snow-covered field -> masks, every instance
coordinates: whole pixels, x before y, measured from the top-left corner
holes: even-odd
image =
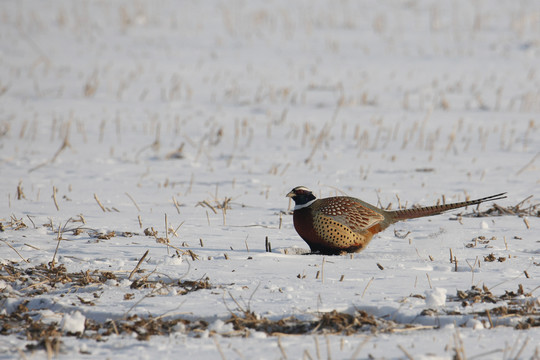
[[[540,13],[539,1],[213,1],[12,1],[0,4],[0,358],[89,358],[306,359],[426,358],[540,359]],[[508,192],[507,199],[451,213],[399,223],[376,236],[364,252],[345,256],[301,255],[308,248],[292,227],[291,204],[284,195],[296,185],[309,186],[319,197],[347,194],[384,207],[429,205]],[[515,215],[474,217],[464,215],[490,210],[494,216],[509,208]]]

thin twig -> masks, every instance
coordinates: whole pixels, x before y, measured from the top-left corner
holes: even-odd
[[[486,309],[486,314],[490,325],[490,329],[493,329],[494,327],[494,326],[490,313],[489,309]]]
[[[516,175],[519,175],[530,167],[540,155],[540,152],[538,152],[531,160],[516,173]]]
[[[2,239],[0,239],[0,241],[4,242],[7,245],[13,250],[16,252],[19,257],[27,263],[29,263],[29,261],[24,258],[13,246],[6,241]]]
[[[398,348],[402,351],[409,360],[414,360],[414,358],[400,345],[402,344],[398,344]]]
[[[226,360],[226,358],[220,346],[216,336],[213,336],[213,339],[217,349],[220,355],[222,360]]]
[[[479,354],[472,356],[469,357],[468,360],[472,360],[478,358],[483,358],[489,355],[496,353],[503,352],[503,350],[501,349],[495,349],[493,350]],[[503,358],[505,358],[504,356]]]
[[[25,245],[32,248],[36,250],[40,250],[40,249],[30,244],[26,243],[23,244]]]
[[[60,231],[60,224],[59,226],[58,235],[58,239],[56,248],[54,253],[53,256],[50,267],[51,267],[51,269],[55,267],[55,258],[57,254],[57,250],[58,252],[60,242],[62,239]]]
[[[144,300],[145,299],[154,296],[154,294],[156,290],[156,288],[149,293],[145,295],[129,308],[124,314],[123,319],[126,319],[128,314]],[[153,272],[147,275],[146,278],[155,272],[153,270]]]
[[[278,336],[278,342],[277,340],[278,346],[282,355],[284,359],[288,359],[288,358],[284,349],[281,343],[281,336]]]
[[[69,126],[71,122],[68,123],[68,128],[66,132],[66,136],[61,146],[50,160],[44,162],[30,169],[29,172],[32,172],[50,163],[53,163],[60,154],[62,152],[67,148],[71,148],[71,145],[68,139],[69,133]]]
[[[125,192],[125,195],[128,196],[128,197],[133,203],[139,212],[141,211],[140,208],[134,199],[129,193]]]
[[[34,229],[36,229],[36,226],[34,222],[30,216],[31,215],[27,215],[28,218],[33,225]]]
[[[365,294],[365,293],[370,285],[374,279],[374,277],[372,277],[369,281],[364,290],[362,293],[361,297],[363,298]]]
[[[170,241],[169,242],[168,227],[168,222],[167,215],[165,212],[165,232],[167,245],[169,245]],[[167,253],[169,256],[169,247],[167,247]]]
[[[426,273],[427,278],[429,286],[430,286],[430,289],[433,289],[429,275],[429,273]]]
[[[523,343],[520,349],[516,355],[515,355],[514,359],[519,359],[522,353],[527,345],[529,341],[529,337],[527,337]]]
[[[106,209],[105,208],[101,203],[96,193],[94,193],[94,198],[104,213],[105,211],[106,213]]]
[[[53,186],[53,198],[55,206],[57,210],[58,211],[59,211],[59,207],[56,196],[57,190],[56,186]]]
[[[116,335],[119,335],[118,329],[114,320],[112,319],[110,320]]]
[[[516,205],[513,207],[517,209],[518,208],[524,203],[528,200],[532,198],[533,196],[534,195],[529,195],[529,196],[525,198],[525,199],[521,201]]]
[[[178,203],[175,197],[173,196],[172,195],[172,199],[178,214],[180,214],[179,204]]]
[[[139,268],[146,257],[148,255],[149,251],[150,250],[146,250],[146,251],[137,264],[130,274],[128,278],[128,280],[131,280],[132,277],[136,272]]]
[[[352,360],[356,359],[364,345],[370,340],[370,337],[368,335],[357,347],[351,357],[351,360]]]
[[[62,239],[62,234],[65,230],[67,225],[72,219],[73,218],[69,218],[66,222],[63,227],[61,227],[61,223],[58,228],[58,233],[57,238],[58,240],[56,248],[50,265],[51,269],[55,267],[55,258],[57,254],[59,248],[60,242]],[[52,224],[52,219],[51,221],[51,226]]]

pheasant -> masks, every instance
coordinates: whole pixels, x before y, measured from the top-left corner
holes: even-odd
[[[364,249],[375,234],[382,231],[394,223],[403,220],[440,214],[449,210],[506,198],[506,192],[474,200],[448,204],[392,211],[384,210],[358,199],[351,197],[342,196],[317,199],[309,189],[303,186],[298,186],[291,190],[286,196],[292,198],[295,203],[293,214],[293,220],[296,231],[309,246],[312,253],[317,253],[329,255],[358,252]]]

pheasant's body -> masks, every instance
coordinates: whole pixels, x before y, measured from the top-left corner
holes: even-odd
[[[293,214],[293,220],[296,231],[306,242],[310,247],[311,251],[323,254],[338,254],[346,252],[357,252],[365,248],[374,235],[397,221],[439,214],[445,211],[462,207],[479,204],[485,201],[501,199],[503,194],[499,194],[480,199],[457,203],[393,211],[386,211],[355,198],[342,196],[318,199],[307,188],[299,186],[292,190],[287,196],[293,198],[296,204]]]
[[[313,252],[327,253],[354,252],[362,250],[368,243],[374,234],[382,230],[391,224],[384,224],[385,219],[382,214],[369,208],[371,205],[364,203],[360,204],[358,199],[344,197],[316,200],[309,206],[294,211],[293,220],[296,231],[308,244]]]

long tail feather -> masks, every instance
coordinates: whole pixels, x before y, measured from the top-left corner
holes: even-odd
[[[475,205],[488,201],[492,201],[506,198],[506,192],[474,200],[448,204],[424,207],[393,211],[389,211],[394,222],[402,220],[428,216],[437,215],[449,210],[455,209],[468,206]]]

